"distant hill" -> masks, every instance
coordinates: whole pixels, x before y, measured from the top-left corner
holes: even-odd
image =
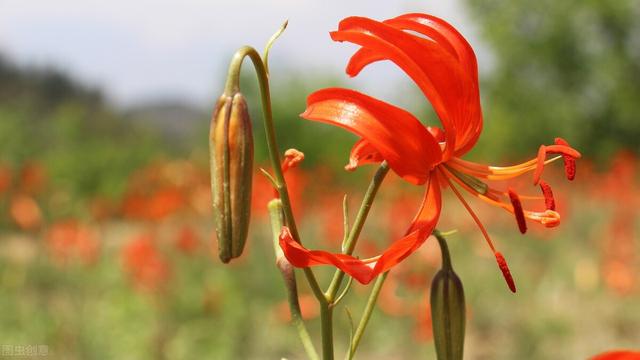
[[[123,112],[124,117],[143,126],[158,129],[163,137],[167,139],[182,140],[186,140],[191,137],[196,129],[200,129],[205,127],[209,120],[210,114],[205,111],[185,102],[172,99],[149,102],[131,107],[127,109]]]
[[[101,92],[97,89],[89,87],[77,81],[61,70],[51,67],[18,66],[0,52],[0,103],[31,102],[36,106],[47,110],[64,102],[72,100],[94,105],[101,105],[104,100]]]
[[[13,105],[23,109],[28,108],[34,112],[33,121],[41,121],[47,117],[37,115],[46,112],[50,112],[65,103],[72,102],[80,104],[95,111],[111,113],[112,126],[117,128],[130,127],[142,127],[153,132],[157,132],[165,141],[169,141],[174,144],[186,142],[197,128],[204,128],[208,121],[210,114],[205,111],[185,102],[172,99],[159,99],[132,106],[126,109],[115,109],[106,102],[101,90],[88,86],[77,80],[71,75],[53,67],[18,66],[7,57],[0,53],[0,105]],[[92,121],[89,116],[86,121]]]

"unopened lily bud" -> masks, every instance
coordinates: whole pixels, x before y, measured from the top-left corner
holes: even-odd
[[[463,287],[461,280],[453,270],[447,245],[445,239],[438,231],[434,232],[440,246],[442,254],[442,267],[434,277],[431,286],[431,292],[430,296],[433,334],[437,357],[438,360],[462,360],[463,356],[465,333],[465,303]]]
[[[211,181],[215,221],[219,252],[219,257],[224,264],[241,255],[247,238],[250,217],[253,153],[253,142],[251,122],[245,98],[241,93],[237,92],[232,95],[223,94],[216,105],[211,122],[209,139],[210,145],[210,159]]]
[[[452,269],[441,269],[435,276],[432,282],[430,295],[434,340],[438,359],[455,360],[462,360],[463,356],[465,329],[465,303],[462,282]]]

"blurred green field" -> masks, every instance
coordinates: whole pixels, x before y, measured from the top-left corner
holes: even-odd
[[[284,287],[276,267],[265,205],[274,192],[256,169],[250,238],[244,257],[224,266],[216,257],[207,156],[208,110],[163,106],[126,111],[110,106],[98,89],[88,88],[59,70],[19,65],[0,55],[0,357],[32,356],[28,351],[44,351],[53,359],[300,359],[305,357],[293,326],[289,326]],[[468,310],[466,359],[582,359],[612,348],[640,348],[640,170],[638,166],[640,127],[640,8],[633,2],[542,2],[534,4],[468,0],[467,6],[496,59],[492,70],[480,78],[486,130],[469,158],[498,165],[534,158],[539,145],[561,135],[583,153],[575,182],[565,180],[560,162],[545,170],[563,218],[559,229],[546,229],[532,225],[528,235],[521,236],[511,215],[476,201],[470,202],[509,261],[519,292],[511,295],[473,221],[455,198],[446,195],[439,230],[458,230],[449,241],[454,265],[465,286]],[[342,236],[342,196],[348,194],[351,213],[355,213],[374,168],[348,173],[341,171],[354,137],[339,129],[299,120],[306,94],[322,86],[336,85],[343,80],[290,73],[274,80],[274,109],[281,149],[294,147],[306,153],[304,164],[286,175],[305,245],[337,250]],[[435,359],[428,308],[428,286],[440,263],[438,247],[433,240],[392,271],[356,359]],[[419,205],[422,188],[409,186],[392,174],[385,181],[355,253],[362,256],[374,255],[403,233]],[[350,334],[346,308],[359,319],[369,288],[355,283],[348,299],[335,310],[337,354],[343,354]],[[245,87],[254,121],[257,165],[267,167],[260,113],[251,74],[247,73]],[[313,338],[320,339],[318,310],[300,276],[302,306]],[[421,118],[434,118],[428,103],[415,105]],[[327,287],[333,270],[318,268],[319,282]],[[167,120],[187,125],[167,128],[152,120]],[[519,186],[529,186],[527,177]],[[407,84],[409,94],[417,92]]]

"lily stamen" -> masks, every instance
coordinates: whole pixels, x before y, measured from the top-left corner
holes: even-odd
[[[509,196],[513,209],[514,213],[519,229],[522,234],[526,233],[527,229],[525,216],[523,211],[522,204],[517,193],[510,188],[508,191]]]
[[[470,206],[462,196],[462,195],[449,179],[449,177],[440,169],[443,176],[456,196],[461,202],[473,219],[479,228],[489,246],[494,254],[499,267],[510,290],[515,293],[516,291],[515,283],[512,277],[506,261],[501,253],[496,250],[485,228],[475,213]]]
[[[574,180],[576,171],[576,165],[575,158],[572,157],[568,155],[563,155],[563,157],[565,168],[565,172],[567,179],[571,181]],[[568,142],[562,138],[558,137],[554,139],[555,144],[560,145],[569,146]]]
[[[532,159],[523,163],[511,166],[504,167],[490,166],[475,163],[457,158],[453,158],[446,164],[450,167],[471,175],[488,180],[506,180],[517,177],[528,172],[536,169],[538,165],[538,159]],[[545,160],[543,165],[549,164],[562,158],[562,156],[558,156]]]
[[[540,181],[540,187],[542,192],[544,196],[546,209],[549,210],[555,210],[555,201],[553,195],[552,189],[551,189],[550,185],[543,181]]]

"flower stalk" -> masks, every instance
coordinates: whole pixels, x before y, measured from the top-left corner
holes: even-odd
[[[349,350],[346,357],[347,360],[352,360],[358,347],[358,346],[371,317],[379,296],[380,292],[389,273],[388,271],[377,277],[368,299],[360,321],[354,333],[353,337],[349,346]]]
[[[389,169],[386,162],[383,162],[374,175],[368,187],[355,220],[343,245],[343,253],[349,255],[353,253],[358,239],[373,203],[376,195]],[[332,326],[333,322],[332,318],[333,314],[332,309],[339,298],[335,298],[342,284],[345,274],[342,270],[337,269],[334,274],[333,278],[325,294],[327,304],[321,306],[322,329],[323,345],[323,354],[326,354],[325,359],[333,359],[333,330]],[[368,320],[360,324],[357,329],[353,340],[359,342]],[[353,353],[355,349],[350,343],[350,349],[349,353]],[[372,307],[375,304],[376,294]],[[347,228],[345,223],[345,229]]]
[[[285,222],[289,228],[294,239],[300,243],[300,238],[297,229],[296,223],[294,219],[286,182],[281,169],[280,154],[275,135],[275,129],[273,121],[269,82],[269,78],[264,60],[253,47],[245,46],[237,50],[232,59],[229,69],[224,91],[225,94],[230,93],[239,92],[240,84],[239,85],[241,67],[245,58],[249,57],[255,69],[258,80],[260,92],[264,126],[266,135],[268,151],[270,160],[273,170],[275,186],[282,202],[282,207],[285,218]],[[312,290],[317,299],[322,303],[326,301],[323,294],[311,269],[305,268],[303,271]],[[268,50],[272,44],[267,44]],[[276,39],[272,37],[272,42]]]
[[[280,230],[284,224],[282,216],[282,203],[280,199],[274,199],[269,202],[268,207],[271,223],[276,261],[276,265],[282,275],[287,293],[287,299],[291,316],[291,320],[297,331],[305,351],[309,359],[314,360],[319,360],[319,357],[303,320],[298,297],[297,284],[293,268],[284,255],[278,244]]]

